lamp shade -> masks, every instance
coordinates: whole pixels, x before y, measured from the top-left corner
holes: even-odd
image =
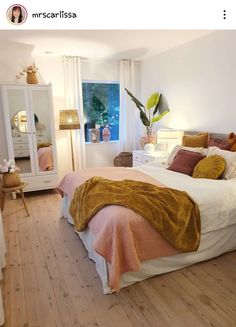
[[[80,124],[78,114],[78,110],[76,109],[72,109],[74,110],[60,110],[59,125],[59,129],[62,130],[69,130],[80,129]]]

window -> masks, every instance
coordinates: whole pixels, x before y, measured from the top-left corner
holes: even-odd
[[[102,132],[105,127],[109,127],[111,136],[110,135],[110,140],[119,140],[119,125],[120,95],[120,87],[119,83],[95,82],[90,82],[86,81],[82,83],[83,99],[83,103],[85,123],[85,141],[89,142],[93,141],[91,131],[95,127],[101,131],[98,134],[98,141],[102,141]]]

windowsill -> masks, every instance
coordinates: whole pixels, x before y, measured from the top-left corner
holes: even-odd
[[[92,145],[107,144],[111,144],[118,143],[121,141],[117,140],[111,140],[113,141],[105,142],[104,141],[98,142],[85,142],[85,145]]]

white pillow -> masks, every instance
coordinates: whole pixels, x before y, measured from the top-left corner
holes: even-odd
[[[176,145],[173,149],[168,158],[168,162],[167,160],[168,165],[172,165],[170,164],[174,161],[173,160],[179,151],[181,149],[189,151],[201,153],[201,154],[206,156],[207,154],[207,149],[202,147],[185,147],[182,145]]]
[[[228,179],[236,178],[236,152],[226,151],[228,150],[223,150],[217,147],[209,147],[207,150],[207,156],[214,155],[216,154],[224,158],[226,162],[226,166],[225,170],[223,174],[223,178]]]

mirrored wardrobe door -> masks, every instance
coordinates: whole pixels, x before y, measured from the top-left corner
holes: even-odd
[[[9,157],[12,156],[14,157],[8,159],[14,159],[15,163],[21,174],[30,174],[34,173],[34,159],[32,149],[32,141],[31,134],[30,117],[29,112],[27,90],[23,87],[18,87],[6,86],[4,90],[5,92],[5,119],[7,119],[8,133],[9,134],[8,141],[8,149],[11,149],[11,153],[9,153]]]
[[[40,87],[34,88],[33,86],[30,90],[30,102],[32,114],[31,118],[36,119],[34,126],[35,130],[34,140],[35,154],[36,169],[39,174],[51,173],[55,171],[55,147],[54,140],[51,127],[52,123],[51,115],[53,114],[53,110],[51,100],[51,95],[49,87]]]

